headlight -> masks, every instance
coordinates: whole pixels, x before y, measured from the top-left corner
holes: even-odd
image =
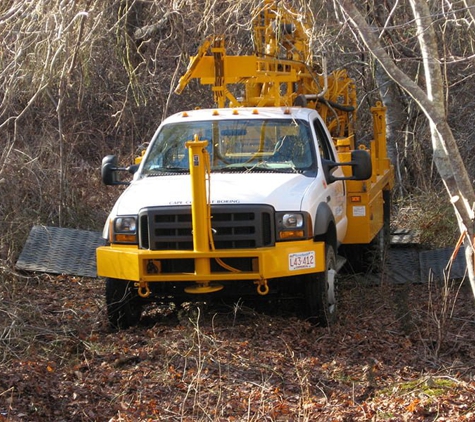
[[[312,237],[311,220],[309,214],[304,212],[281,212],[277,214],[277,240],[290,240],[307,239]]]
[[[282,224],[285,229],[303,228],[304,224],[304,220],[303,215],[294,213],[288,213],[283,215],[282,220]]]
[[[124,216],[122,217],[118,217],[114,220],[113,225],[113,241],[120,243],[137,243],[137,220],[135,216]]]
[[[122,233],[126,233],[135,232],[136,230],[136,218],[134,217],[119,217],[115,219],[114,226],[115,232]]]

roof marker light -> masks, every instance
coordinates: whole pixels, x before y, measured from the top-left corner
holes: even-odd
[[[239,113],[240,112],[236,109],[235,108],[232,112],[233,115],[238,115]]]
[[[182,115],[182,117],[189,117],[188,113],[187,112],[183,112]]]
[[[259,110],[255,108],[254,110],[253,108],[252,114],[256,115],[259,114]]]
[[[219,114],[218,110],[214,110],[212,114],[214,116],[218,116]]]

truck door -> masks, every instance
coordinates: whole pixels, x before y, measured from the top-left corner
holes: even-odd
[[[336,181],[330,184],[329,185],[326,180],[325,184],[327,193],[326,200],[333,213],[337,226],[341,223],[346,223],[346,217],[345,213],[346,209],[345,194],[345,185],[344,181]],[[318,118],[314,120],[314,127],[317,138],[318,146],[318,152],[321,158],[327,160],[336,161],[335,150],[333,146],[333,142],[319,119]],[[339,168],[335,171],[335,175],[343,176],[343,171]]]

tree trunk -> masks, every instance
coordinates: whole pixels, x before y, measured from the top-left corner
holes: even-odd
[[[403,143],[403,129],[406,122],[405,106],[402,102],[400,92],[396,84],[388,75],[379,63],[376,60],[375,69],[375,78],[382,100],[383,104],[387,109],[386,117],[387,143],[387,150],[388,156],[396,170],[396,179],[402,190],[402,174],[400,162],[399,152]]]
[[[475,193],[457,146],[455,139],[446,119],[443,83],[438,56],[436,38],[433,30],[430,12],[427,3],[414,0],[410,0],[418,32],[417,34],[423,58],[427,92],[425,92],[403,72],[395,64],[382,47],[372,28],[368,24],[351,0],[338,0],[341,8],[367,47],[392,79],[413,98],[429,120],[431,129],[434,162],[448,192],[458,220],[461,233],[464,237],[468,273],[472,290],[475,297],[475,280],[473,260],[473,241],[474,237],[473,218],[473,206],[475,202]]]

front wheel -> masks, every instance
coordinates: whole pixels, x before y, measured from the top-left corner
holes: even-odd
[[[304,277],[305,289],[305,311],[306,316],[311,322],[321,326],[328,326],[336,321],[337,313],[336,279],[337,269],[337,263],[335,251],[332,245],[327,244],[325,248],[325,258],[326,262],[325,271],[320,273],[310,274]]]
[[[107,278],[106,281],[106,295],[107,314],[110,326],[115,329],[124,329],[138,324],[140,320],[142,311],[142,304],[133,282],[126,280]]]

